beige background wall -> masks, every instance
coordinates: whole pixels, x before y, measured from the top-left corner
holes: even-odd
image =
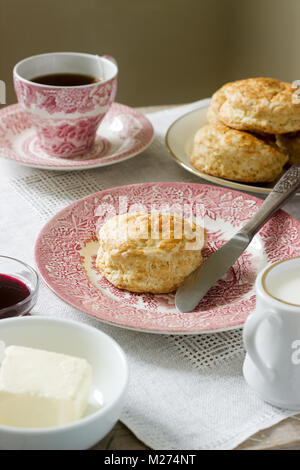
[[[117,58],[120,70],[118,101],[134,106],[189,102],[209,95],[225,81],[251,76],[272,76],[291,81],[300,78],[300,0],[295,0],[0,0],[0,78],[7,83],[7,105],[15,102],[11,76],[12,66],[21,59],[32,54],[55,51],[76,51],[111,54]]]

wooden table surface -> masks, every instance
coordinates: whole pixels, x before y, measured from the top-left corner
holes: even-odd
[[[284,450],[300,450],[300,415],[289,418],[265,430],[260,431],[237,447],[236,450],[261,450],[265,449]],[[107,436],[92,449],[95,450],[149,450],[149,448],[136,437],[124,424],[119,421]],[[156,106],[152,107],[136,108],[143,113],[149,113],[170,108],[175,106]]]

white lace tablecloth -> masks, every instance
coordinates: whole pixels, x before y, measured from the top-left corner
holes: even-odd
[[[242,375],[244,352],[240,330],[209,335],[193,336],[151,335],[108,326],[87,316],[63,302],[41,282],[39,297],[32,314],[68,318],[87,323],[104,331],[116,339],[126,352],[130,368],[130,382],[125,408],[120,418],[138,438],[154,449],[231,449],[259,430],[270,426],[293,414],[272,407],[259,399],[247,386]],[[148,116],[154,127],[156,136],[151,146],[140,155],[117,165],[81,172],[51,172],[24,167],[5,160],[0,159],[0,253],[19,258],[34,265],[34,244],[40,230],[46,221],[59,210],[71,202],[95,191],[125,184],[154,181],[183,181],[202,182],[197,177],[185,171],[170,158],[164,144],[164,135],[170,123],[182,114],[206,102],[203,101],[165,111],[153,113]],[[285,209],[296,218],[300,219],[300,199],[295,198]]]

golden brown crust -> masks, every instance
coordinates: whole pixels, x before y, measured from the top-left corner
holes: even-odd
[[[98,269],[112,284],[121,289],[125,289],[133,292],[166,293],[174,291],[184,279],[188,275],[202,263],[202,256],[201,251],[205,244],[205,233],[202,228],[179,216],[164,214],[127,213],[113,217],[102,226],[99,232],[99,248],[96,263]]]
[[[300,163],[300,132],[295,133],[276,135],[276,143],[281,150],[288,154],[289,158],[289,163],[291,164],[295,164]]]
[[[263,139],[247,132],[238,131],[220,123],[211,123],[201,128],[196,134],[194,138],[194,144],[190,162],[198,169],[206,173],[214,176],[237,181],[254,183],[261,182],[270,182],[275,180],[279,176],[282,171],[283,165],[287,162],[288,158],[272,141],[272,139]]]
[[[214,107],[215,106],[210,105],[207,112],[207,119],[209,123],[220,123],[220,121],[217,113]]]
[[[261,133],[278,134],[293,132],[300,130],[300,102],[292,98],[295,90],[291,84],[276,79],[268,78],[250,78],[252,79],[240,80],[226,84],[213,95],[211,103],[212,112],[226,125],[239,130],[243,130]]]

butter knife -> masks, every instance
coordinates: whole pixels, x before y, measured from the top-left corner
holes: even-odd
[[[178,288],[175,298],[175,302],[177,309],[181,312],[189,312],[193,310],[208,291],[217,281],[225,275],[228,270],[249,245],[255,235],[277,210],[285,203],[292,198],[300,186],[300,164],[292,166],[281,178],[255,214],[234,236],[212,255],[198,268],[189,275]]]

